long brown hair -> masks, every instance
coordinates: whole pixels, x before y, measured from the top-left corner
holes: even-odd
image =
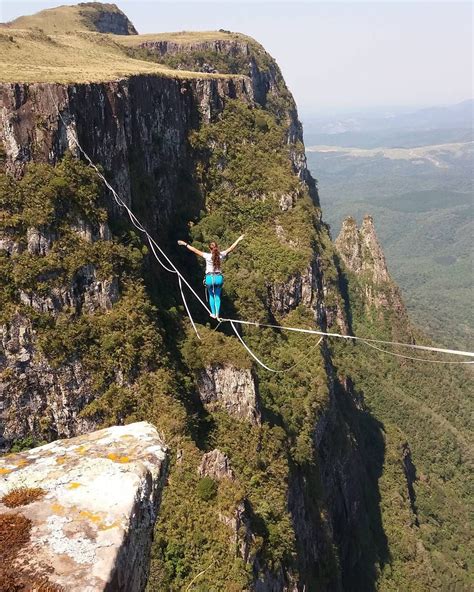
[[[211,251],[213,268],[214,268],[214,272],[220,268],[220,253],[218,245],[215,241],[212,241],[209,246]]]

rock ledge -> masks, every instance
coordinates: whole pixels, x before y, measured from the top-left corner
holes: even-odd
[[[11,509],[0,502],[0,515],[20,513],[31,522],[30,538],[17,555],[13,567],[21,577],[47,578],[48,582],[70,592],[90,592],[104,590],[135,592],[145,588],[147,578],[151,539],[167,468],[167,452],[155,428],[149,423],[141,422],[128,425],[108,428],[68,440],[60,440],[22,453],[12,454],[0,458],[0,498],[14,489],[22,487],[45,489],[44,497],[28,505]]]

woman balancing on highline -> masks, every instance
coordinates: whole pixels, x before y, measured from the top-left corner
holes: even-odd
[[[244,235],[241,235],[229,248],[223,251],[219,251],[218,244],[214,241],[209,244],[210,253],[200,251],[184,241],[180,240],[177,242],[181,246],[185,246],[188,250],[205,259],[206,265],[205,285],[207,289],[211,311],[211,317],[219,320],[219,316],[221,301],[221,292],[224,279],[221,268],[221,263],[224,258],[238,246],[239,242],[243,240]]]

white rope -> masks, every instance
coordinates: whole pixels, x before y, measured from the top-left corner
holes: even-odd
[[[231,325],[234,332],[241,343],[254,360],[261,366],[265,369],[273,373],[280,373],[286,370],[279,370],[273,369],[268,366],[258,358],[246,344],[238,332],[233,322],[234,321],[229,321]]]
[[[215,558],[207,567],[196,575],[191,581],[187,587],[185,592],[189,592],[189,591],[196,580],[206,572],[209,570],[216,561]]]
[[[401,354],[394,352],[388,351],[373,344],[365,340],[362,340],[366,345],[381,352],[385,354],[394,356],[410,360],[426,362],[430,363],[453,364],[474,364],[474,361],[456,361],[436,360],[432,360],[424,358],[409,356]]]
[[[220,319],[220,322],[229,322],[242,344],[252,357],[264,368],[273,372],[284,372],[292,369],[274,370],[263,363],[247,346],[236,329],[234,323],[309,334],[314,334],[327,337],[347,339],[364,343],[389,355],[433,363],[468,364],[474,362],[462,362],[430,360],[406,356],[378,348],[374,344],[388,345],[461,356],[474,357],[474,352],[456,350],[396,342],[325,332],[312,329],[306,329],[235,319]],[[134,227],[145,234],[153,254],[158,262],[165,270],[178,276],[180,290],[184,305],[193,327],[199,339],[200,337],[185,298],[182,285],[182,281],[211,316],[211,311],[201,298],[187,281],[163,250],[143,226],[121,197],[117,193],[81,146],[75,132],[70,136],[80,151],[112,194],[116,203],[121,207],[125,209]],[[67,125],[53,96],[49,87],[48,88],[51,98],[57,110],[59,118],[67,130]],[[166,262],[170,264],[171,270],[162,262],[155,249],[157,249]]]
[[[309,354],[305,356],[298,361],[290,367],[284,369],[278,370],[271,368],[260,360],[254,353],[247,345],[239,334],[237,329],[233,323],[233,321],[229,321],[231,325],[234,332],[244,347],[247,351],[257,363],[265,369],[273,373],[281,373],[290,371],[299,365],[303,361],[307,358]],[[311,348],[310,352],[314,350],[322,341],[323,337],[321,337],[318,341],[313,348]]]
[[[201,338],[195,324],[192,316],[188,307],[187,302],[184,295],[181,277],[182,276],[178,275],[178,279],[179,287],[182,299],[188,315],[192,324],[194,330],[199,340],[200,339],[201,341]]]
[[[313,334],[330,337],[341,338],[348,340],[360,341],[366,343],[376,343],[384,345],[389,345],[405,347],[420,350],[437,352],[462,356],[474,357],[474,352],[463,351],[425,346],[420,345],[380,340],[336,333],[327,332],[311,329],[306,329],[273,324],[269,324],[252,321],[247,321],[236,319],[221,318],[221,321],[226,322],[232,322],[240,324],[249,325],[258,327],[271,328],[288,331],[297,332],[308,334]]]
[[[156,259],[159,261],[159,258],[155,250],[154,243],[154,242],[148,234],[147,232],[146,235],[149,245]],[[176,271],[167,267],[160,261],[160,263],[163,268],[170,273],[172,273],[176,274]]]

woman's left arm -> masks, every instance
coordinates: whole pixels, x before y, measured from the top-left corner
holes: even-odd
[[[240,242],[244,239],[245,235],[241,235],[229,248],[224,251],[228,254],[235,249]]]

